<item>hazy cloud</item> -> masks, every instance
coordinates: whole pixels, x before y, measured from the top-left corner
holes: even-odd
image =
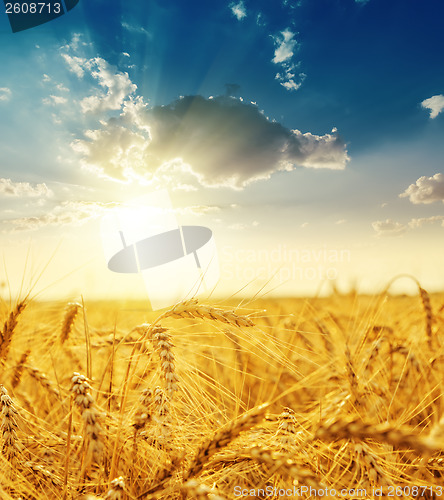
[[[436,95],[429,98],[421,102],[421,106],[425,109],[430,110],[430,118],[433,119],[437,117],[441,112],[444,108],[444,95],[440,94],[441,95]]]
[[[48,105],[53,105],[64,104],[67,102],[67,98],[66,98],[62,96],[51,95],[47,98],[45,98],[41,101],[45,104]]]
[[[440,216],[433,216],[425,218],[417,218],[411,219],[411,220],[408,224],[411,229],[419,228],[424,226],[427,225],[433,224],[437,222],[441,222],[441,225],[444,226],[444,216],[438,215]]]
[[[233,2],[232,2],[229,6],[233,14],[239,21],[246,17],[247,15],[245,6],[243,1],[242,0],[237,3]]]
[[[398,196],[402,197],[408,197],[411,202],[415,204],[429,204],[438,201],[444,202],[444,176],[440,172],[430,177],[422,176],[417,180],[415,184],[411,184],[403,193]]]
[[[217,213],[220,212],[221,208],[220,206],[198,205],[193,206],[173,209],[175,213],[181,215],[193,215],[198,216],[205,215],[213,213]]]
[[[10,179],[0,178],[0,194],[5,196],[18,197],[41,197],[39,196],[48,197],[53,195],[52,191],[43,183],[34,185],[34,186],[27,182],[14,182]]]
[[[55,207],[50,212],[36,216],[24,217],[11,220],[7,222],[14,226],[13,232],[19,231],[36,230],[46,226],[80,226],[91,220],[102,216],[107,210],[117,205],[110,203],[109,204],[97,202],[75,202],[67,201]]]
[[[75,141],[73,147],[83,155],[85,163],[105,175],[122,180],[137,176],[141,176],[149,181],[158,174],[167,175],[183,183],[182,174],[187,176],[187,184],[241,188],[253,181],[268,178],[274,172],[281,170],[291,170],[296,167],[343,169],[348,161],[346,146],[336,132],[321,136],[288,129],[276,122],[270,121],[256,106],[231,97],[223,96],[207,99],[201,96],[188,96],[175,101],[168,105],[146,109],[142,103],[128,105],[119,118],[109,120],[101,129],[87,131],[85,139]],[[128,119],[130,113],[133,119]]]
[[[141,26],[137,26],[130,24],[126,22],[122,22],[122,27],[128,31],[132,33],[141,34],[145,35],[150,38],[151,38],[151,34],[143,27]]]
[[[0,87],[0,102],[3,101],[8,101],[11,97],[12,93],[10,89],[6,87],[2,87],[1,89]]]
[[[398,236],[404,234],[405,232],[421,228],[427,225],[431,225],[440,222],[444,228],[444,215],[438,215],[424,218],[412,218],[406,225],[387,218],[385,221],[377,221],[372,223],[373,228],[376,232],[378,236]]]
[[[404,234],[407,230],[407,226],[398,222],[396,222],[391,219],[387,219],[384,221],[376,221],[372,223],[372,227],[376,232],[378,236],[398,236]]]

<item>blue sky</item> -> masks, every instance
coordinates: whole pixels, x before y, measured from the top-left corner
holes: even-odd
[[[158,187],[167,188],[185,223],[201,223],[212,228],[222,255],[234,255],[237,248],[251,251],[250,263],[243,262],[245,253],[222,261],[221,293],[240,288],[249,280],[254,291],[268,282],[281,293],[315,293],[329,268],[344,287],[356,278],[364,290],[377,289],[399,272],[410,272],[432,289],[441,289],[444,272],[442,263],[444,180],[443,171],[444,143],[444,36],[442,28],[444,5],[438,1],[327,0],[305,1],[176,1],[115,2],[81,1],[71,12],[43,26],[12,34],[6,14],[0,15],[0,136],[0,238],[9,276],[19,276],[29,246],[38,263],[58,248],[43,282],[57,293],[56,277],[81,267],[70,283],[69,293],[91,290],[92,296],[121,285],[115,276],[108,276],[96,231],[100,218],[109,208]],[[273,266],[293,271],[274,282],[270,254],[278,248],[311,250],[311,267],[317,267],[315,279],[284,257]],[[321,271],[314,255],[318,248],[331,250],[346,249],[351,257],[331,267],[324,257]],[[235,258],[250,271],[246,274],[233,268]]]

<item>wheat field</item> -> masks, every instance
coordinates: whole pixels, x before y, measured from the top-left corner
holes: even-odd
[[[326,298],[257,299],[253,301],[183,302],[162,313],[147,312],[144,302],[51,303],[28,299],[1,303],[0,350],[1,438],[0,499],[146,499],[322,498],[440,497],[444,474],[443,351],[444,294],[428,294],[419,284],[417,296],[391,296],[387,291],[373,296],[334,293]]]

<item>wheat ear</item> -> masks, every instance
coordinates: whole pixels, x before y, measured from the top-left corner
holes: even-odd
[[[171,335],[166,331],[168,330],[157,325],[152,332],[151,340],[155,349],[158,353],[160,359],[162,375],[165,381],[166,390],[169,397],[171,398],[174,392],[178,389],[177,385],[178,379],[177,375],[175,371],[174,354],[172,349],[174,345],[172,344]]]
[[[27,304],[25,300],[17,303],[16,307],[11,311],[7,319],[4,324],[3,330],[0,331],[0,360],[5,360],[9,351],[10,346],[14,331],[17,325],[19,315],[22,313]]]
[[[72,378],[72,382],[71,391],[74,396],[74,402],[80,409],[84,423],[84,429],[85,433],[84,438],[87,445],[87,453],[83,469],[84,473],[93,461],[100,462],[103,449],[103,443],[101,434],[102,430],[98,421],[98,413],[94,405],[94,400],[90,393],[91,388],[85,376],[75,372]]]
[[[184,481],[188,480],[192,476],[194,476],[200,473],[204,466],[213,455],[221,449],[225,447],[238,436],[243,431],[248,430],[262,420],[269,405],[268,402],[248,411],[237,418],[231,421],[216,431],[212,438],[206,440],[201,444],[184,475]]]
[[[276,437],[280,445],[283,450],[287,451],[293,447],[296,443],[295,439],[296,431],[296,418],[294,412],[291,408],[284,407],[282,412],[279,416],[278,420],[279,422],[278,429],[276,433]]]
[[[427,291],[421,287],[419,287],[419,291],[421,299],[425,314],[425,319],[426,325],[425,323],[426,335],[427,341],[430,347],[432,347],[432,334],[433,314],[431,304],[430,297]]]
[[[82,304],[75,302],[71,303],[68,303],[65,309],[65,314],[62,322],[61,329],[61,333],[60,340],[62,344],[67,341],[73,329],[75,321],[80,309],[82,308]]]
[[[284,476],[288,476],[296,480],[300,483],[313,488],[320,489],[324,488],[317,477],[313,472],[298,465],[285,454],[276,453],[271,450],[258,446],[253,447],[247,452],[250,457],[257,462],[265,465],[274,472],[277,472]]]
[[[15,367],[11,378],[11,382],[12,388],[16,388],[20,382],[25,366],[25,364],[29,356],[30,352],[30,350],[26,350],[21,356],[19,361]]]
[[[315,435],[315,439],[328,440],[347,439],[351,438],[366,439],[372,439],[395,446],[408,448],[418,454],[425,453],[433,453],[444,449],[444,440],[439,440],[432,436],[421,436],[415,433],[412,429],[403,427],[394,427],[388,424],[378,424],[374,425],[355,419],[350,420],[344,419],[340,419],[331,423],[327,423],[319,427]]]
[[[182,318],[192,318],[207,319],[233,325],[240,327],[253,327],[254,325],[250,318],[236,314],[234,311],[225,310],[206,305],[200,305],[197,299],[192,299],[179,303],[170,310],[165,313],[165,317]]]
[[[106,496],[105,499],[112,500],[122,500],[125,488],[124,478],[121,475],[120,477],[116,478],[111,481],[111,487],[108,491]]]
[[[6,389],[3,385],[0,385],[0,400],[2,420],[1,425],[3,446],[7,451],[8,458],[11,459],[15,458],[17,450],[17,431],[18,427],[16,418],[17,412],[14,406],[13,402]]]
[[[191,479],[184,484],[181,488],[182,494],[186,497],[190,497],[196,500],[226,500],[226,497],[221,495],[220,493],[216,493],[214,489],[212,489],[205,485],[200,483],[194,479]]]

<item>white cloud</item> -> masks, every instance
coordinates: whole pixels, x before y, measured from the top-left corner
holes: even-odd
[[[278,80],[283,87],[290,91],[298,90],[307,76],[303,73],[299,73],[296,77],[296,68],[300,65],[292,63],[292,60],[297,43],[294,37],[296,35],[287,28],[278,35],[273,37],[275,48],[274,56],[272,62],[281,66],[282,70],[276,74],[275,79]]]
[[[440,94],[441,95],[436,95],[429,98],[421,102],[421,106],[425,109],[430,109],[430,118],[433,119],[437,117],[441,113],[444,108],[444,95]]]
[[[376,232],[378,236],[398,236],[404,234],[407,230],[407,226],[398,222],[396,222],[391,219],[387,219],[384,221],[376,221],[372,223],[372,227]]]
[[[53,105],[64,104],[68,101],[67,100],[66,98],[62,96],[51,95],[47,98],[45,98],[41,101],[45,104],[48,105]]]
[[[422,176],[417,180],[415,184],[411,184],[404,192],[399,195],[401,197],[408,197],[413,204],[429,204],[438,201],[444,202],[444,174],[438,173],[430,177]]]
[[[123,105],[125,100],[137,90],[137,86],[129,79],[128,73],[118,71],[116,67],[110,64],[99,56],[91,59],[75,56],[62,52],[62,56],[66,63],[70,71],[74,73],[77,77],[82,78],[87,74],[97,81],[101,90],[103,90],[82,99],[80,103],[81,108],[84,113],[91,113],[98,114],[112,110],[119,110]],[[60,50],[71,50],[71,46],[65,46]],[[63,87],[59,90],[65,90]]]
[[[107,210],[117,205],[110,203],[109,204],[97,202],[75,202],[67,201],[54,207],[52,211],[38,216],[24,217],[11,220],[7,222],[14,226],[13,232],[17,231],[36,230],[46,226],[80,226],[91,220],[102,216]]]
[[[84,138],[73,142],[74,149],[82,154],[84,164],[103,175],[123,181],[138,177],[150,181],[158,177],[183,185],[226,186],[239,189],[253,181],[269,178],[272,173],[281,170],[291,170],[296,167],[343,169],[349,159],[345,144],[336,132],[320,136],[289,129],[265,117],[258,107],[232,97],[222,96],[206,99],[201,96],[188,96],[164,106],[147,109],[142,101],[128,100],[118,118],[102,121],[102,128],[87,131]]]
[[[117,110],[121,108],[125,99],[136,91],[137,86],[132,83],[127,73],[120,72],[113,66],[107,63],[104,59],[98,57],[90,60],[86,60],[82,68],[88,70],[93,78],[96,79],[101,87],[106,90],[106,93],[101,93],[84,98],[80,103],[83,112],[86,113],[90,112],[94,113],[98,113],[109,110]]]
[[[247,15],[245,6],[243,1],[242,0],[237,3],[233,2],[229,5],[229,7],[233,14],[239,21],[246,17]]]
[[[0,87],[0,102],[3,101],[8,101],[11,97],[12,93],[10,89],[6,87],[2,87],[1,89]]]
[[[285,62],[289,60],[293,57],[294,53],[294,49],[297,43],[294,39],[294,34],[288,28],[282,31],[280,35],[273,37],[276,46],[273,60],[272,61],[276,64]]]
[[[341,219],[339,220],[338,220],[334,223],[337,225],[341,225],[347,222],[346,219]]]
[[[69,89],[66,87],[61,83],[60,83],[56,85],[56,89],[63,92],[69,92]]]
[[[282,87],[283,86],[288,90],[298,90],[302,84],[302,82],[296,83],[292,78],[285,81],[281,82]],[[279,79],[281,78],[277,78],[275,79]]]
[[[85,133],[86,140],[76,140],[71,145],[73,149],[87,159],[87,165],[89,169],[108,178],[120,181],[128,181],[131,177],[131,173],[135,170],[142,168],[144,164],[143,157],[144,149],[146,142],[146,137],[137,132],[134,132],[127,127],[116,124],[109,123],[104,129],[88,130]]]
[[[62,56],[68,66],[69,70],[73,73],[76,74],[77,77],[81,78],[83,77],[85,72],[83,68],[87,60],[84,58],[79,57],[75,56],[70,56],[69,54],[63,53]]]
[[[16,197],[49,197],[53,194],[51,190],[43,183],[34,185],[34,186],[27,182],[14,182],[10,179],[0,178],[0,194],[7,196]]]

